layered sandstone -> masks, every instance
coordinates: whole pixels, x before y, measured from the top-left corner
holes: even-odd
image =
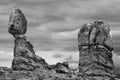
[[[86,25],[88,24],[83,25],[79,32],[78,37],[79,53],[79,73],[80,71],[81,75],[92,76],[104,76],[102,77],[107,76],[112,77],[114,74],[114,67],[112,58],[112,54],[113,46],[110,34],[110,29],[109,25],[104,23],[105,22],[99,21],[95,21],[95,22],[89,25]]]

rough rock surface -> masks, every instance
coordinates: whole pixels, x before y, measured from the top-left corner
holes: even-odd
[[[28,41],[26,40],[26,36],[24,34],[26,33],[27,27],[27,21],[24,15],[21,11],[20,9],[15,9],[12,13],[10,17],[9,24],[10,25],[8,30],[10,34],[12,34],[14,36],[15,40],[14,43],[15,41],[14,54],[14,58],[12,64],[12,69],[15,70],[34,70],[39,67],[44,67],[48,65],[45,61],[45,60],[40,57],[39,57],[36,55],[35,54],[32,44]]]
[[[84,24],[86,25],[83,25],[79,32],[78,37],[79,53],[79,71],[82,75],[86,75],[93,76],[93,75],[98,76],[108,76],[113,77],[114,75],[114,67],[112,59],[112,54],[113,46],[112,41],[110,35],[110,30],[109,25],[105,24],[101,21],[96,21],[90,25]]]
[[[64,63],[58,63],[55,65],[50,65],[49,64],[48,69],[56,72],[56,73],[60,73],[63,74],[61,73],[68,74],[71,72],[71,71],[67,62],[62,62]]]
[[[113,70],[114,68],[112,60],[112,53],[113,47],[109,32],[110,32],[110,30],[109,26],[100,21],[97,21],[90,25],[91,26],[85,25],[83,26],[80,31],[78,36],[79,48],[80,53],[79,68],[79,72],[78,69],[71,69],[70,70],[69,65],[67,62],[59,63],[55,64],[57,65],[48,65],[44,59],[36,55],[33,48],[32,44],[28,41],[27,42],[25,34],[27,30],[27,21],[24,15],[21,11],[20,9],[15,9],[12,13],[10,17],[9,27],[8,32],[13,35],[15,39],[14,44],[15,42],[14,53],[14,58],[12,62],[12,67],[10,68],[4,67],[0,67],[0,80],[120,80],[114,77],[114,72]]]
[[[27,30],[27,21],[24,15],[21,11],[20,9],[16,8],[12,11],[12,12],[10,16],[9,23],[9,27],[8,32],[13,35],[18,34],[25,34]]]

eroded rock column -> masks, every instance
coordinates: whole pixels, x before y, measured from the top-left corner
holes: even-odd
[[[25,34],[27,30],[27,21],[24,15],[20,9],[17,8],[13,10],[10,16],[9,23],[9,27],[8,32],[15,38],[14,43],[15,43],[14,50],[14,58],[12,64],[13,71],[14,70],[35,70],[36,68],[46,66],[47,64],[44,59],[43,60],[40,56],[39,58],[37,55],[36,56],[32,45],[28,40],[27,42]]]
[[[99,21],[95,21],[95,22],[89,25],[86,24],[82,26],[82,27],[79,32],[78,37],[79,54],[79,73],[80,71],[81,75],[92,76],[99,76],[106,77],[104,76],[111,77],[112,77],[114,73],[114,67],[112,57],[113,46],[112,41],[110,35],[110,29],[109,25],[104,23],[105,22]],[[95,79],[98,80],[103,80],[101,79]]]

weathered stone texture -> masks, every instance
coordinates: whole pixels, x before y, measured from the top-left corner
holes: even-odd
[[[28,41],[27,40],[25,34],[27,30],[27,21],[24,15],[21,11],[20,9],[15,9],[12,13],[10,17],[9,23],[9,27],[8,32],[13,35],[14,39],[15,37],[14,44],[15,42],[14,51],[14,58],[12,62],[12,68],[0,67],[0,80],[118,80],[119,77],[114,75],[114,67],[112,59],[112,54],[113,46],[112,41],[110,35],[110,30],[109,25],[106,24],[101,21],[96,21],[90,25],[85,24],[85,25],[82,26],[78,35],[78,39],[79,51],[80,52],[79,57],[79,70],[78,72],[78,68],[74,69],[71,69],[69,66],[68,62],[58,63],[54,65],[48,65],[44,59],[36,55],[33,48],[32,44]]]
[[[114,72],[114,67],[112,59],[112,54],[113,46],[112,41],[110,35],[110,30],[109,25],[105,24],[101,21],[95,21],[95,22],[88,26],[87,24],[83,25],[79,32],[78,37],[79,53],[79,69],[81,74],[85,75],[89,75],[93,76],[91,75],[102,76],[113,76]]]
[[[48,69],[56,72],[56,73],[67,74],[71,73],[71,71],[67,62],[62,62],[64,63],[58,63],[55,65],[50,65],[49,64]]]
[[[12,11],[12,12],[10,16],[9,23],[9,27],[8,32],[13,35],[18,34],[25,34],[27,30],[27,21],[24,15],[20,9],[16,8]]]
[[[34,53],[33,47],[30,42],[26,41],[26,37],[22,36],[24,37],[19,37],[15,39],[15,43],[14,52],[14,57],[25,55],[26,55],[32,58],[35,56],[35,51]]]
[[[36,55],[35,54],[32,44],[28,41],[26,40],[26,36],[24,34],[26,33],[27,29],[27,21],[24,15],[21,10],[16,8],[17,9],[13,10],[12,14],[10,15],[9,26],[8,32],[13,35],[15,39],[14,44],[15,42],[14,53],[14,58],[12,62],[12,69],[15,70],[35,70],[37,68],[42,68],[48,65],[45,60],[40,57]]]
[[[35,70],[37,68],[44,67],[48,65],[44,59],[36,55],[35,54],[34,49],[33,51],[33,47],[30,42],[26,40],[26,37],[17,37],[15,40],[14,56],[13,63],[12,61],[12,66],[13,70]]]

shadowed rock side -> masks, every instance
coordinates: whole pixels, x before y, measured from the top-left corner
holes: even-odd
[[[113,70],[114,68],[112,60],[112,53],[113,47],[109,33],[110,31],[109,26],[104,24],[103,22],[94,22],[96,23],[89,25],[91,26],[84,25],[81,29],[78,36],[79,44],[80,57],[79,64],[79,72],[78,69],[71,69],[70,70],[69,65],[67,62],[59,63],[52,65],[47,64],[47,62],[42,58],[36,55],[33,48],[32,44],[28,41],[25,35],[25,34],[27,30],[27,21],[24,15],[21,10],[16,8],[10,15],[9,26],[8,32],[13,35],[14,39],[15,37],[14,44],[15,42],[14,51],[14,58],[12,62],[12,67],[10,68],[4,67],[0,67],[0,80],[118,80],[114,78],[113,77],[114,72]]]
[[[90,25],[84,24],[86,25],[83,25],[79,32],[78,37],[79,53],[79,73],[80,71],[81,75],[94,76],[103,76],[103,80],[105,75],[106,76],[113,77],[114,75],[114,67],[112,59],[112,54],[113,46],[112,41],[110,35],[110,30],[109,25],[105,24],[101,21],[96,21]]]

